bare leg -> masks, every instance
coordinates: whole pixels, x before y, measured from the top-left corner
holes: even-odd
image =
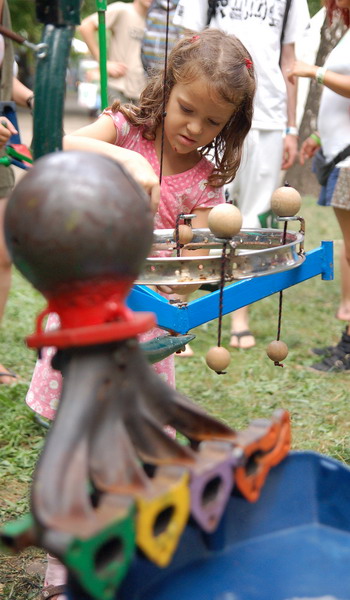
[[[45,594],[56,591],[60,591],[60,587],[65,585],[67,581],[67,571],[60,561],[54,557],[48,553],[47,558],[48,561],[45,578],[44,586],[44,590]],[[61,593],[57,594],[49,596],[50,600],[67,600],[67,596]]]
[[[341,257],[341,289],[342,291],[341,304],[338,311],[337,316],[340,320],[350,321],[350,210],[346,210],[337,208],[333,208],[343,236],[344,244]],[[349,326],[347,331],[349,334]],[[342,307],[342,313],[340,310]]]
[[[11,261],[6,246],[4,236],[4,217],[7,201],[7,199],[0,199],[0,322],[2,320],[6,304],[11,283]],[[14,382],[14,378],[6,375],[0,375],[0,384],[10,384]],[[6,373],[7,369],[0,363],[0,373]]]
[[[344,243],[342,246],[340,258],[341,287],[341,298],[339,306],[337,311],[336,316],[339,320],[346,321],[350,321],[350,267],[346,259],[345,248]]]
[[[254,336],[249,329],[249,321],[248,306],[245,306],[231,313],[231,333],[230,346],[236,348],[248,349],[253,347],[256,344]]]

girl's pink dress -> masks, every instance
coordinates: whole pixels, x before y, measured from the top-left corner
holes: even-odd
[[[170,229],[175,227],[178,213],[190,214],[197,208],[211,208],[224,201],[223,188],[214,188],[206,184],[213,169],[212,163],[203,157],[194,167],[185,172],[174,175],[162,177],[160,206],[155,217],[155,229]],[[49,419],[54,418],[61,391],[62,378],[60,373],[52,369],[50,365],[52,357],[55,353],[55,348],[45,348],[42,353],[42,358],[36,363],[26,399],[28,406],[39,414]],[[120,112],[105,111],[113,120],[116,130],[116,145],[138,152],[148,160],[155,172],[159,175],[160,167],[154,144],[154,142],[142,138],[142,129],[131,125]],[[154,365],[156,372],[170,385],[175,388],[175,374],[174,357],[173,355]],[[140,341],[146,341],[155,337],[166,334],[163,329],[155,328],[139,337]],[[59,327],[59,320],[57,314],[50,314],[46,326],[47,330]]]

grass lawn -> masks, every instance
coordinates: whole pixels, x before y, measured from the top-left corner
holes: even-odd
[[[284,294],[282,328],[281,338],[288,344],[289,352],[284,369],[276,368],[266,355],[265,350],[268,343],[277,336],[278,294],[263,300],[251,307],[251,327],[257,337],[257,346],[249,350],[231,350],[232,358],[227,375],[220,376],[206,368],[204,356],[211,345],[216,345],[218,323],[212,322],[193,330],[197,337],[191,345],[195,353],[193,358],[176,358],[178,389],[236,429],[245,428],[254,417],[269,417],[276,408],[281,407],[289,410],[292,418],[293,449],[310,449],[326,454],[350,464],[349,432],[350,428],[349,389],[349,374],[317,374],[306,369],[316,359],[308,353],[312,346],[332,344],[338,340],[344,325],[334,317],[339,299],[339,274],[337,269],[340,244],[340,233],[332,211],[316,207],[314,198],[304,198],[301,213],[306,221],[306,250],[317,247],[322,239],[334,239],[336,273],[334,282],[325,282],[318,277],[286,290]],[[24,402],[36,355],[24,343],[25,336],[33,331],[35,316],[44,305],[43,298],[15,271],[10,296],[1,332],[0,347],[0,360],[19,375],[20,381],[11,387],[0,386],[1,431],[0,452],[0,521],[4,522],[22,514],[28,509],[28,493],[33,469],[44,440],[46,430],[38,424]],[[33,562],[43,561],[43,552],[28,549],[22,556],[1,558],[0,566],[0,596],[7,600],[30,600],[35,598],[41,583],[40,576],[32,566]],[[225,315],[223,322],[223,344],[229,347],[230,317]]]

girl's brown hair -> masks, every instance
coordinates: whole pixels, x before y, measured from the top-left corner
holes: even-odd
[[[155,139],[157,129],[161,123],[163,111],[163,97],[166,105],[175,83],[187,84],[203,76],[207,80],[209,92],[232,104],[233,112],[232,116],[221,131],[211,143],[199,150],[203,156],[210,152],[214,155],[215,167],[208,181],[211,186],[218,187],[233,180],[241,161],[243,142],[251,126],[253,110],[253,101],[256,87],[253,63],[250,55],[238,38],[215,29],[207,29],[196,35],[182,38],[172,50],[168,57],[165,80],[162,72],[156,73],[149,81],[141,95],[138,108],[131,104],[121,105],[119,101],[113,102],[112,111],[121,111],[131,124],[143,128],[142,136],[150,140]]]
[[[325,0],[324,4],[326,9],[328,19],[331,24],[335,15],[340,15],[345,25],[348,29],[350,25],[350,10],[347,8],[339,8],[336,3],[336,0]]]

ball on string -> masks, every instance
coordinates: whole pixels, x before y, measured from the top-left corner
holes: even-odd
[[[216,346],[210,348],[206,355],[206,362],[209,368],[217,372],[221,372],[225,370],[229,364],[231,359],[230,352],[225,348],[221,346]]]
[[[178,228],[179,244],[184,245],[192,241],[193,237],[193,232],[192,228],[188,225],[182,224],[180,224]]]
[[[239,232],[242,226],[242,216],[238,208],[230,203],[223,203],[213,208],[210,212],[208,218],[208,224],[209,228],[215,237],[222,238],[231,238]]]
[[[300,209],[301,205],[301,197],[299,193],[295,188],[286,185],[278,188],[273,192],[271,199],[271,206],[272,210],[277,216],[282,217],[291,217],[297,214]]]
[[[267,347],[266,351],[267,355],[272,361],[276,362],[280,362],[286,358],[288,354],[288,347],[283,341],[279,340],[272,340]]]

